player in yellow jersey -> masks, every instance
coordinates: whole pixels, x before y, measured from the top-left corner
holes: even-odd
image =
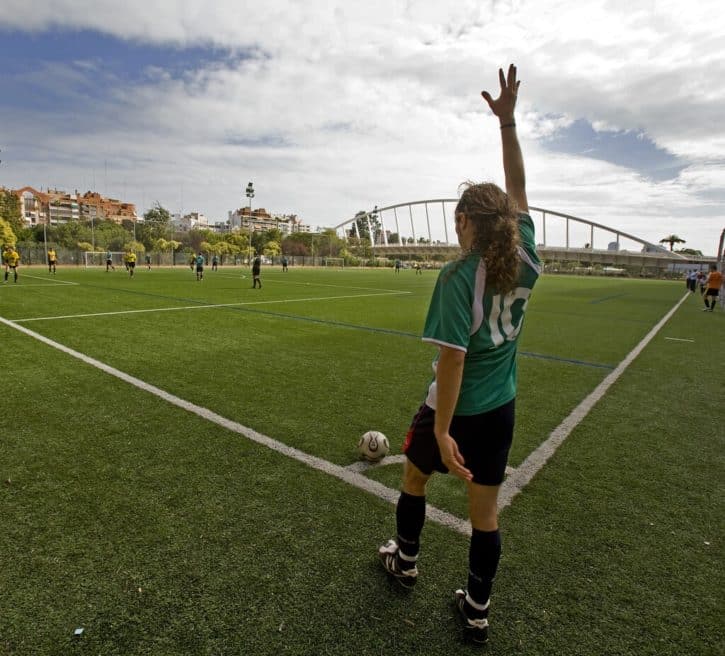
[[[8,282],[9,270],[12,269],[14,274],[14,282],[17,283],[18,278],[17,267],[19,266],[20,256],[13,246],[7,244],[3,253],[3,263],[5,267],[4,282]]]
[[[136,256],[135,252],[131,251],[127,251],[124,258],[125,263],[131,277],[133,277],[136,263]]]
[[[57,256],[56,252],[52,247],[47,251],[48,261],[49,273],[56,274]]]

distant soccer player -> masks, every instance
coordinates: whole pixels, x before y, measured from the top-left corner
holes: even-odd
[[[723,274],[717,270],[717,266],[712,264],[705,284],[706,290],[704,296],[705,307],[703,311],[713,312],[717,300],[719,295],[720,289],[723,284]]]
[[[259,288],[262,288],[260,277],[261,273],[261,258],[258,254],[254,259],[252,267],[253,288],[256,288],[258,283]]]
[[[115,267],[113,264],[112,258],[112,254],[110,251],[106,251],[105,257],[106,261],[106,272],[108,272],[109,268],[115,271]]]
[[[204,257],[200,251],[195,259],[195,264],[196,278],[198,282],[203,279],[204,266],[205,262]]]
[[[9,244],[7,244],[3,253],[3,264],[5,265],[4,282],[8,283],[9,271],[13,269],[14,279],[14,283],[17,283],[18,277],[17,269],[20,262],[20,256],[14,247]]]
[[[401,261],[398,259],[396,259],[394,265],[394,270],[397,275],[400,271],[401,267]]]
[[[56,274],[57,256],[56,251],[51,247],[47,253],[48,257],[48,261],[49,273]]]
[[[196,256],[192,251],[189,262],[190,268],[193,272],[195,270],[196,260]]]
[[[145,257],[145,261],[147,268],[147,270],[151,270],[151,258],[149,254],[146,254]]]
[[[126,267],[129,273],[130,277],[133,277],[137,258],[136,253],[130,250],[126,254],[124,259]]]
[[[384,569],[407,589],[416,583],[418,575],[417,562],[426,511],[426,485],[434,471],[449,472],[466,482],[472,532],[469,549],[467,586],[455,592],[454,599],[467,634],[478,644],[487,643],[490,597],[501,551],[496,501],[504,475],[513,434],[516,387],[516,351],[529,296],[542,268],[535,247],[534,225],[528,211],[523,158],[516,133],[514,113],[519,85],[515,66],[510,65],[507,76],[499,69],[500,95],[494,100],[488,92],[481,93],[500,124],[506,193],[492,183],[468,185],[455,208],[455,228],[463,255],[442,269],[433,292],[422,338],[439,348],[434,364],[435,378],[408,431],[404,446],[406,457],[401,494],[396,507],[397,539],[380,546],[378,553]]]
[[[218,269],[218,263],[219,259],[217,255],[215,253],[212,258],[212,271],[217,271]]]
[[[281,262],[282,266],[282,272],[288,272],[288,259],[286,256],[282,256]]]

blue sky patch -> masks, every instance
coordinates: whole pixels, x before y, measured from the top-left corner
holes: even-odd
[[[232,65],[253,55],[250,51],[233,52],[226,49],[199,46],[180,48],[169,45],[152,45],[135,41],[126,41],[91,30],[30,33],[0,30],[0,53],[5,81],[3,105],[34,110],[63,110],[77,106],[89,99],[103,98],[108,91],[146,82],[161,71],[173,79],[215,63]]]
[[[629,131],[596,131],[588,121],[580,119],[559,131],[552,137],[543,141],[543,145],[552,151],[597,159],[634,170],[646,177],[656,181],[664,181],[674,179],[688,164],[667,150],[658,147],[646,134]]]
[[[170,46],[153,45],[134,41],[126,41],[90,30],[33,33],[0,31],[0,56],[5,74],[20,75],[36,70],[48,62],[72,64],[76,62],[97,62],[106,70],[125,80],[134,81],[145,78],[144,70],[148,67],[162,68],[175,77],[187,71],[203,67],[214,61],[230,61],[238,57],[224,49],[200,46],[181,48]]]

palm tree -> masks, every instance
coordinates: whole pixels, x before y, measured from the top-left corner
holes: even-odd
[[[683,239],[676,235],[672,234],[660,240],[659,239],[659,243],[669,243],[670,247],[670,251],[673,251],[673,247],[675,243],[686,243],[686,240]]]

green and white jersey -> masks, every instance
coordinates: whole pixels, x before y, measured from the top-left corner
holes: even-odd
[[[534,225],[529,215],[522,213],[518,216],[521,239],[518,251],[521,262],[518,283],[515,290],[505,296],[486,286],[486,270],[484,262],[478,254],[470,254],[463,259],[448,264],[441,270],[432,297],[423,333],[423,341],[464,351],[465,355],[462,383],[455,415],[475,415],[492,410],[512,400],[516,395],[516,350],[525,312],[531,292],[541,271],[541,264],[535,248]],[[426,404],[435,410],[437,401],[435,377],[429,388]],[[434,373],[437,365],[437,357],[433,364]]]

